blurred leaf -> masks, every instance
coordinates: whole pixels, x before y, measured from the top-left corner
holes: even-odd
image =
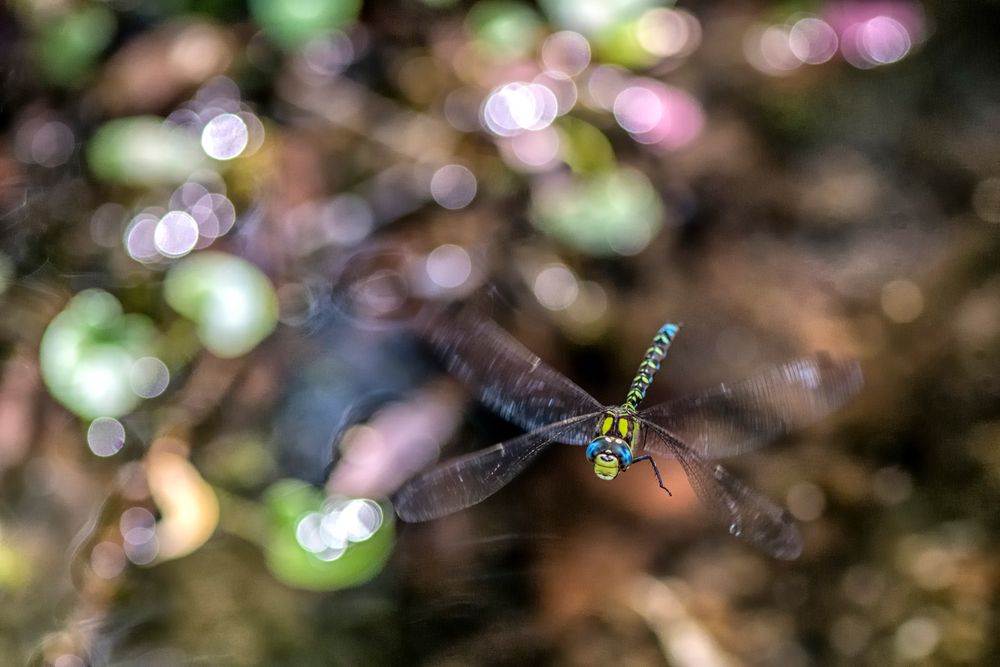
[[[133,391],[129,377],[136,360],[152,354],[157,336],[156,330],[149,318],[136,314],[123,315],[118,300],[103,290],[84,290],[74,297],[63,311],[51,321],[42,338],[39,351],[42,376],[52,395],[70,410],[82,417],[120,416],[134,409],[143,400]]]
[[[340,556],[332,560],[326,560],[302,547],[296,537],[299,521],[309,514],[321,511],[327,498],[319,489],[295,480],[281,480],[271,487],[264,498],[270,514],[271,533],[267,546],[267,563],[273,574],[288,585],[311,590],[333,590],[358,585],[373,578],[383,567],[391,554],[394,536],[391,508],[382,507],[384,521],[371,537],[361,542],[352,542]]]
[[[275,467],[274,457],[259,436],[253,433],[234,433],[214,442],[206,448],[200,464],[207,478],[215,484],[219,484],[232,488],[252,488],[264,481],[273,471]]]
[[[8,591],[23,588],[30,583],[32,576],[32,570],[31,561],[23,554],[12,548],[0,543],[0,591]]]
[[[478,45],[493,55],[512,58],[525,56],[533,52],[542,34],[542,26],[538,15],[528,6],[522,3],[503,0],[488,0],[478,3],[470,10],[467,21]]]
[[[240,258],[219,252],[202,252],[179,261],[168,273],[165,284],[165,299],[175,310],[196,323],[199,338],[208,350],[221,357],[235,357],[246,353],[272,332],[277,323],[278,309],[277,299],[272,285],[266,276],[255,266]]]
[[[562,158],[573,171],[579,174],[605,172],[614,168],[616,163],[613,147],[605,134],[591,124],[570,116],[565,116],[558,121],[562,142]]]
[[[101,53],[114,37],[116,26],[115,14],[108,7],[101,5],[91,5],[75,10],[43,26],[37,37],[37,47],[39,63],[45,77],[54,83],[71,86],[81,86],[85,82],[84,75],[90,70]]]
[[[634,18],[614,25],[609,29],[600,33],[594,40],[594,49],[597,56],[601,61],[635,69],[650,67],[658,61],[659,57],[651,53],[640,43],[638,33],[638,19]]]
[[[333,30],[344,28],[356,22],[361,6],[361,0],[250,0],[249,4],[251,12],[263,30],[278,43],[287,48],[293,48],[315,37],[320,36]]]
[[[537,226],[551,236],[586,253],[598,256],[616,254],[630,255],[642,250],[663,225],[664,209],[659,196],[646,176],[637,170],[624,168],[571,181],[561,179],[544,182],[534,190],[532,200],[532,219]]]
[[[109,121],[99,128],[90,141],[87,148],[87,157],[90,168],[98,178],[112,183],[144,186],[180,184],[193,172],[207,165],[208,160],[201,148],[199,139],[183,129],[169,126],[160,118],[147,116],[129,118]]]
[[[574,30],[588,36],[600,35],[613,29],[620,24],[635,18],[645,9],[655,7],[672,5],[673,2],[658,0],[540,0],[539,4],[552,23],[562,29]]]

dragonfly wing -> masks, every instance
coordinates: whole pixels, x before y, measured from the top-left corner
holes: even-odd
[[[546,364],[495,323],[467,306],[455,311],[445,311],[418,326],[418,333],[443,361],[449,371],[463,381],[482,403],[505,419],[529,431],[585,413],[601,409],[600,403],[572,381]]]
[[[731,456],[759,447],[792,430],[809,424],[837,409],[861,389],[863,378],[859,363],[853,360],[834,360],[824,354],[786,362],[763,373],[737,383],[720,385],[705,392],[662,404],[640,412],[641,417],[664,428],[704,458],[713,459]]]
[[[644,445],[647,450],[675,458],[680,462],[693,488],[703,503],[728,527],[731,534],[742,538],[773,557],[791,561],[800,555],[803,547],[802,537],[790,514],[763,495],[744,484],[721,466],[712,466],[668,432],[653,424],[647,424],[646,440]]]
[[[481,502],[507,484],[552,443],[572,438],[576,444],[583,444],[575,434],[587,433],[599,413],[593,413],[572,418],[481,450],[445,462],[413,478],[403,485],[392,499],[398,515],[405,521],[414,522],[431,520],[460,510]]]

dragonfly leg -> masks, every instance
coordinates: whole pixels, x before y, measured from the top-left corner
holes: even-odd
[[[647,461],[650,463],[659,486],[671,496],[673,495],[668,488],[663,484],[660,472],[659,471],[654,459],[649,455],[644,455],[636,458],[631,462],[634,464],[643,461]]]

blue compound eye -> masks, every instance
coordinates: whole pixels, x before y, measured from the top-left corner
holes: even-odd
[[[626,468],[632,464],[632,453],[629,447],[622,443],[615,443],[612,447],[612,453],[619,461],[622,468]]]
[[[586,457],[588,461],[593,462],[597,455],[604,450],[604,443],[599,440],[593,440],[588,446],[586,450]]]

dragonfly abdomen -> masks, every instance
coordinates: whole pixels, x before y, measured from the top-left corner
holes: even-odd
[[[671,344],[679,329],[679,324],[667,323],[662,326],[655,336],[651,345],[647,350],[627,394],[623,407],[630,410],[635,410],[637,406],[643,399]]]

